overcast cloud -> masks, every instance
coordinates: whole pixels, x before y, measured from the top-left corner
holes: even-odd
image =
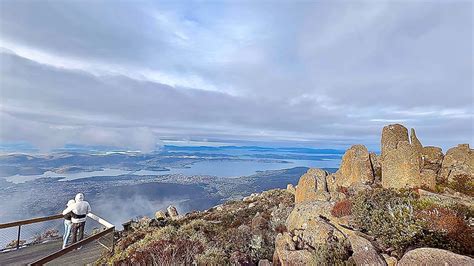
[[[0,4],[0,143],[28,142],[43,150],[61,147],[68,143],[87,145],[108,145],[148,151],[168,140],[196,140],[243,145],[250,144],[344,148],[351,144],[362,143],[377,151],[380,131],[383,125],[397,122],[416,129],[423,144],[441,146],[445,149],[457,143],[474,143],[474,113],[472,20],[473,6],[470,1],[328,1],[315,2],[297,1],[218,1],[206,2],[160,1],[24,1],[2,0]]]

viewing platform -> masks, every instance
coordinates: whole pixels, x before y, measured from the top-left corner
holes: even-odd
[[[64,220],[62,215],[56,215],[12,222],[0,224],[0,265],[84,265],[92,263],[99,259],[102,254],[109,252],[113,252],[114,246],[114,236],[115,226],[103,219],[92,213],[88,213],[87,218],[84,239],[68,246],[62,250],[62,234],[64,231]]]

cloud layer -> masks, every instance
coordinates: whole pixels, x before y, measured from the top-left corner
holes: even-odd
[[[222,141],[230,143],[264,143],[270,145],[300,145],[324,147],[346,146],[355,143],[363,143],[376,150],[383,124],[399,122],[418,129],[418,136],[427,144],[441,145],[445,148],[460,142],[474,143],[472,58],[472,4],[468,2],[388,2],[380,1],[334,2],[223,2],[202,3],[108,2],[8,1],[0,3],[0,87],[1,91],[0,138],[3,143],[26,141],[44,150],[60,147],[67,143],[117,146],[150,151],[164,139],[191,139],[199,141]]]

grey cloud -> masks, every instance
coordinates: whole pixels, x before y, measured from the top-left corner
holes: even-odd
[[[442,1],[434,2],[378,1],[330,2],[222,2],[218,3],[150,2],[102,2],[12,1],[1,1],[0,38],[2,47],[17,52],[24,48],[29,50],[20,56],[4,51],[0,57],[2,141],[27,140],[45,147],[58,146],[71,141],[88,142],[110,142],[150,149],[162,138],[204,139],[290,143],[300,142],[310,145],[347,145],[361,142],[377,148],[379,131],[384,124],[398,121],[419,129],[419,134],[429,144],[449,146],[456,142],[473,142],[472,23],[471,3]]]

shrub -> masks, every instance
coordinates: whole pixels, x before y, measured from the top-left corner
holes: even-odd
[[[421,242],[426,245],[450,250],[454,252],[472,255],[474,252],[474,231],[462,216],[461,216],[454,210],[443,207],[432,207],[418,211],[417,216],[423,223],[426,232]]]
[[[229,264],[229,259],[223,250],[219,248],[213,247],[212,247],[208,249],[202,254],[200,254],[196,256],[197,265],[209,265],[214,266],[221,265],[225,265]]]
[[[352,195],[352,194],[348,188],[343,186],[338,186],[336,189],[336,191],[341,193],[348,197],[351,197]]]
[[[452,181],[448,183],[448,187],[454,190],[470,196],[474,196],[474,181],[469,175],[465,174],[459,174],[454,177]]]
[[[128,258],[132,264],[143,264],[147,265],[151,263],[153,265],[191,265],[193,262],[196,255],[204,251],[204,247],[201,243],[185,239],[174,239],[170,240],[159,240],[149,244],[143,249],[132,254]]]
[[[184,225],[179,228],[179,233],[186,235],[191,236],[195,234],[200,233],[210,238],[217,234],[216,230],[218,230],[216,226],[208,221],[201,219],[196,219]]]
[[[341,217],[347,216],[352,214],[352,201],[350,200],[344,200],[336,203],[331,211],[331,214],[336,217],[340,218]]]
[[[284,233],[288,231],[286,225],[284,224],[279,224],[275,227],[274,231],[275,229],[276,234],[283,233]]]
[[[413,210],[413,203],[415,199],[413,192],[407,191],[397,191],[390,189],[386,189],[376,188],[378,189],[362,191],[355,197],[352,208],[352,212],[354,220],[358,227],[379,239],[387,246],[392,247],[402,255],[405,251],[422,232],[422,227],[416,220]]]
[[[336,240],[329,241],[325,244],[317,245],[312,253],[313,255],[313,265],[356,265],[349,260],[352,254],[350,243],[346,239],[342,240]]]

